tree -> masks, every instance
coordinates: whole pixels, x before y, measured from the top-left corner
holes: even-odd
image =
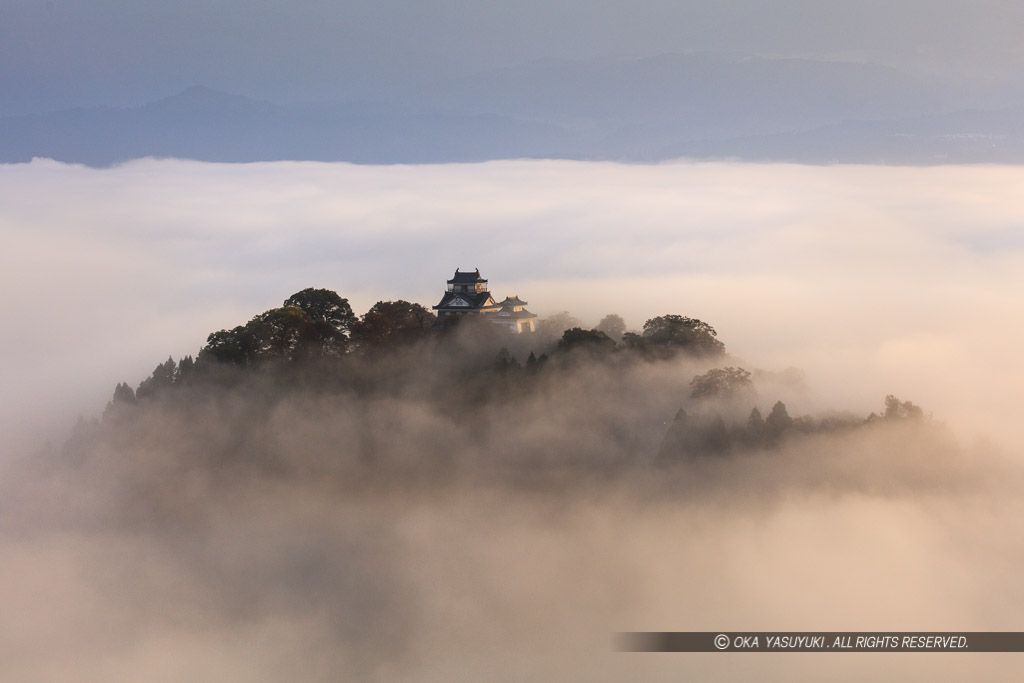
[[[559,352],[567,352],[576,349],[583,349],[595,353],[609,352],[615,349],[616,343],[604,333],[597,330],[586,330],[577,327],[565,330],[557,346]]]
[[[752,409],[747,422],[747,426],[749,430],[758,432],[764,428],[765,422],[760,411],[757,407],[752,408]]]
[[[174,384],[181,384],[190,381],[191,375],[194,370],[195,364],[194,360],[191,355],[187,355],[179,361],[176,373],[174,379]]]
[[[524,370],[527,375],[534,375],[541,371],[548,361],[548,357],[545,353],[538,357],[531,351],[527,359]]]
[[[494,368],[497,373],[502,374],[510,372],[517,372],[523,368],[518,361],[509,351],[506,347],[501,347],[494,360]]]
[[[115,388],[112,400],[114,404],[124,403],[125,404],[132,404],[136,403],[136,397],[135,393],[127,383],[118,383]]]
[[[118,383],[115,388],[112,399],[105,408],[103,414],[104,421],[118,412],[126,409],[125,406],[131,406],[136,404],[136,395],[132,388],[126,383]],[[79,420],[83,419],[80,416]]]
[[[351,327],[357,320],[351,309],[348,301],[331,290],[308,288],[294,294],[284,301],[284,308],[295,307],[300,309],[306,314],[307,322],[301,329],[296,351],[299,356],[339,356],[347,351]]]
[[[395,301],[381,301],[375,304],[362,318],[351,325],[352,339],[363,348],[375,348],[407,344],[423,338],[436,322],[436,316],[420,305],[401,300]]]
[[[634,332],[625,332],[621,338],[621,342],[624,347],[628,349],[642,351],[645,347],[645,341],[642,336]]]
[[[268,310],[254,317],[244,326],[212,333],[208,336],[207,343],[201,350],[198,358],[199,362],[211,360],[216,362],[246,367],[265,360],[291,360],[306,354],[319,343],[320,339],[313,329],[313,322],[303,310],[296,306],[285,306]]]
[[[684,409],[679,409],[662,442],[657,457],[659,461],[676,461],[697,456],[715,455],[727,453],[732,448],[732,440],[724,421],[720,415],[702,418],[687,415]]]
[[[621,340],[626,330],[625,322],[622,317],[616,314],[608,314],[599,322],[595,329],[607,335],[608,337],[617,342]]]
[[[357,319],[352,311],[348,301],[331,290],[308,288],[289,296],[282,305],[286,307],[293,306],[304,311],[313,323],[323,323],[328,325],[340,334],[346,336],[351,326]]]
[[[778,438],[781,434],[792,426],[793,420],[788,414],[785,404],[780,399],[773,407],[765,422],[766,431],[771,438]]]
[[[231,330],[222,330],[212,333],[208,336],[206,345],[201,349],[198,358],[199,362],[208,361],[239,366],[247,366],[252,364],[257,360],[259,353],[259,344],[253,328],[247,325],[235,327]]]
[[[275,358],[285,360],[293,359],[303,342],[308,336],[308,329],[311,323],[309,316],[298,306],[286,306],[271,309],[253,318],[245,327],[250,328],[256,342],[258,356],[264,358]]]
[[[680,408],[675,415],[659,448],[656,460],[663,462],[673,461],[692,454],[693,448],[693,442],[689,417],[684,409]]]
[[[573,328],[577,328],[581,326],[581,322],[567,311],[562,311],[541,319],[536,323],[536,332],[544,341],[552,341],[559,338],[563,335],[564,331]]]
[[[696,398],[709,398],[713,397],[728,398],[750,391],[753,386],[750,378],[751,373],[742,368],[727,367],[723,368],[713,369],[702,375],[695,376],[691,382],[692,390],[691,397]]]
[[[754,444],[760,443],[764,436],[766,428],[765,422],[758,408],[754,407],[752,409],[747,422],[746,431],[746,440]]]
[[[156,395],[173,384],[176,372],[176,365],[174,360],[170,356],[166,361],[158,365],[154,370],[150,377],[141,382],[135,394],[138,399],[148,398]]]
[[[709,454],[719,454],[727,452],[731,446],[731,440],[723,418],[719,415],[715,415],[704,431],[703,438],[704,441],[702,451]]]
[[[888,420],[911,419],[920,419],[925,416],[922,409],[909,401],[902,402],[894,395],[890,394],[885,397],[885,406],[884,418]]]
[[[533,374],[537,371],[538,363],[535,353],[531,350],[525,364],[525,370],[527,374]]]
[[[643,338],[646,343],[674,349],[681,349],[693,355],[708,356],[719,355],[724,352],[724,344],[716,338],[717,334],[712,326],[700,320],[677,315],[666,315],[653,318],[645,322],[643,330]]]

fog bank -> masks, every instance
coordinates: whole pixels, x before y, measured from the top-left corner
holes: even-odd
[[[30,164],[0,166],[0,226],[6,247],[0,257],[4,309],[13,321],[0,336],[6,390],[1,408],[3,432],[27,447],[82,414],[97,415],[115,382],[138,383],[158,361],[195,352],[210,331],[242,323],[306,286],[330,287],[349,299],[358,315],[378,300],[402,298],[432,306],[454,269],[479,267],[498,295],[519,294],[541,316],[567,309],[590,325],[608,312],[618,312],[634,330],[655,314],[680,313],[713,323],[730,351],[752,369],[802,368],[812,401],[867,413],[890,391],[924,406],[970,434],[984,433],[1005,443],[1020,443],[1014,399],[1024,376],[1017,354],[1022,342],[1022,242],[1016,226],[1024,220],[1024,171],[1015,167],[878,168],[710,163],[645,166],[547,161],[515,161],[470,165],[374,167],[308,163],[224,165],[148,160],[100,171],[39,160]]]
[[[5,680],[155,681],[405,680],[973,680],[1016,681],[1018,655],[648,655],[613,652],[612,633],[627,630],[1020,630],[1024,603],[1019,577],[1024,558],[1017,394],[1022,383],[1022,168],[895,168],[679,163],[651,166],[533,161],[426,167],[374,167],[303,163],[224,165],[148,160],[96,171],[39,160],[0,168],[0,295],[9,320],[0,333],[3,450],[0,501],[0,673]],[[541,316],[568,310],[589,324],[615,311],[635,330],[656,314],[679,313],[710,322],[732,355],[726,362],[756,371],[756,395],[731,408],[740,415],[784,397],[791,415],[879,411],[888,392],[934,412],[935,422],[888,422],[789,439],[764,451],[657,465],[654,458],[678,408],[700,412],[688,384],[708,360],[627,364],[614,372],[586,366],[466,413],[441,404],[424,388],[439,366],[412,362],[397,389],[367,398],[246,383],[202,401],[154,402],[111,418],[79,450],[59,448],[76,412],[98,417],[117,381],[136,386],[160,360],[196,352],[210,331],[237,326],[307,286],[334,288],[361,314],[381,298],[435,304],[454,268],[479,268],[499,296],[518,294]],[[53,447],[13,464],[46,437]]]

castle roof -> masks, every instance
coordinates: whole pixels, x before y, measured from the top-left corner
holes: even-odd
[[[453,278],[447,281],[447,284],[473,284],[479,282],[487,283],[487,280],[481,277],[478,268],[473,272],[461,272],[457,269]]]
[[[487,315],[501,318],[516,319],[528,319],[537,318],[538,316],[524,309],[517,311],[513,310],[510,308],[504,308],[497,312],[489,313]]]
[[[508,297],[499,304],[503,306],[505,305],[520,306],[527,305],[528,302],[522,300],[516,295],[512,295],[514,296]]]
[[[439,303],[433,307],[435,310],[445,308],[451,308],[463,310],[479,309],[484,308],[491,297],[490,293],[485,291],[477,293],[467,292],[446,292]],[[458,300],[468,302],[468,305],[456,303]]]

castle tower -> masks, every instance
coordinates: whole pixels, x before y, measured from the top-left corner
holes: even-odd
[[[440,322],[451,315],[491,313],[499,311],[499,306],[495,303],[488,290],[488,281],[481,277],[478,268],[473,272],[461,272],[457,269],[453,278],[447,281],[447,290],[438,304],[433,306]]]
[[[453,278],[447,281],[447,289],[439,303],[433,307],[440,322],[453,315],[478,314],[511,333],[531,332],[535,330],[534,319],[538,317],[524,308],[527,303],[516,296],[508,297],[499,304],[495,302],[488,290],[488,281],[481,276],[478,269],[472,272],[462,272],[457,269]]]

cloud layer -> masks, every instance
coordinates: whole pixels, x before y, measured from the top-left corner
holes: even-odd
[[[6,389],[2,410],[5,433],[46,432],[39,415],[96,414],[116,381],[139,382],[160,359],[196,352],[210,331],[239,324],[308,285],[336,289],[361,313],[379,299],[400,298],[433,305],[453,269],[479,267],[499,295],[520,294],[539,315],[567,309],[591,324],[608,312],[619,312],[634,329],[653,316],[675,311],[713,323],[727,347],[747,365],[771,370],[801,367],[817,397],[836,408],[875,409],[884,393],[897,393],[958,424],[999,437],[1016,438],[1014,396],[1024,377],[1016,357],[1024,332],[1019,316],[1024,289],[1024,245],[1019,234],[1024,171],[1014,167],[899,168],[679,163],[651,166],[516,160],[474,165],[368,167],[343,164],[290,163],[230,165],[144,160],[104,171],[40,161],[0,167],[3,305],[11,321],[0,338]]]
[[[335,288],[361,313],[379,299],[402,298],[432,305],[455,267],[480,268],[498,295],[519,294],[540,315],[567,309],[590,323],[616,311],[635,329],[654,314],[679,313],[712,322],[738,364],[770,371],[801,368],[803,384],[782,386],[792,413],[878,409],[886,392],[919,403],[949,425],[963,447],[922,448],[912,432],[809,440],[773,458],[654,473],[640,468],[628,477],[579,476],[535,486],[500,476],[366,486],[335,471],[282,479],[256,474],[226,482],[188,465],[190,438],[224,433],[225,419],[190,426],[153,420],[136,425],[148,446],[78,471],[38,462],[0,481],[0,669],[10,680],[307,680],[347,676],[368,680],[581,680],[864,680],[1016,680],[1012,660],[998,656],[652,656],[612,653],[610,633],[623,630],[838,629],[1014,630],[1022,608],[1018,405],[1022,343],[1024,168],[893,168],[679,163],[651,166],[535,161],[425,167],[377,167],[305,163],[225,165],[145,160],[102,171],[42,161],[0,168],[0,295],[8,321],[0,337],[4,463],[46,436],[58,442],[76,412],[97,415],[118,380],[136,384],[167,356],[194,353],[211,330],[234,326],[307,286]],[[562,443],[576,434],[566,427],[644,418],[646,440],[657,443],[661,409],[671,415],[694,370],[683,366],[644,368],[620,384],[598,375],[518,406],[519,443]],[[349,430],[368,428],[395,458],[422,447],[444,416],[424,398],[357,408],[286,402],[261,427],[298,461],[336,450]],[[470,464],[515,449],[492,427],[490,452],[480,453],[466,431],[447,430]],[[612,448],[599,430],[582,431],[588,455]],[[998,464],[980,438],[1000,445],[1009,463]]]

